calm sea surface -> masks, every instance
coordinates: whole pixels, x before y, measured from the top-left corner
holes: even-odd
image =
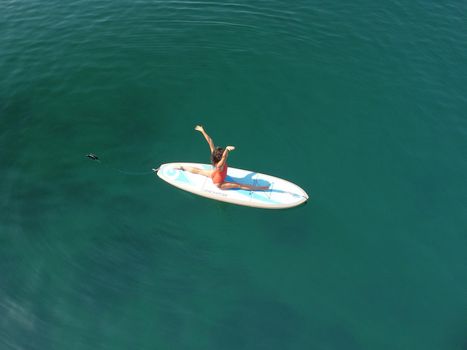
[[[0,10],[0,350],[150,349],[255,350],[467,349],[467,1],[359,1],[206,1],[2,0]],[[209,162],[208,146],[193,127],[202,123],[218,145],[236,145],[229,165],[282,177],[301,185],[312,197],[307,205],[290,210],[271,211],[235,206],[204,199],[175,189],[151,174],[150,169],[162,163],[177,161]],[[103,162],[93,162],[83,155],[94,151]]]

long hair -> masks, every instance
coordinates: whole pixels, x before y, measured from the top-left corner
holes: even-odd
[[[216,165],[222,158],[224,152],[224,148],[220,147],[216,147],[213,151],[211,155],[211,160],[213,165]]]

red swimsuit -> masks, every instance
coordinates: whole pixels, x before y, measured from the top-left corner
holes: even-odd
[[[221,171],[217,168],[214,170],[211,176],[213,183],[217,185],[223,183],[227,175],[227,171],[228,167],[225,163]]]

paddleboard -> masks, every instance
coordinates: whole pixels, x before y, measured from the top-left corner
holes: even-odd
[[[180,170],[175,168],[182,166],[187,166],[196,167],[202,169],[213,169],[212,165],[197,163],[168,163],[160,166],[157,172],[157,174],[161,179],[174,186],[181,189],[207,198],[239,205],[261,208],[276,209],[288,208],[297,206],[306,202],[309,198],[306,192],[298,186],[288,181],[272,176],[260,173],[229,167],[225,181],[256,186],[269,186],[269,189],[265,191],[254,191],[238,189],[228,189],[222,190],[212,183],[211,178],[201,175]]]

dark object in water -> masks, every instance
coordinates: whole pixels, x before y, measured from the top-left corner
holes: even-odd
[[[85,156],[93,160],[99,160],[98,156],[92,153],[88,154]]]
[[[126,175],[146,175],[152,172],[130,172],[116,168],[109,166],[106,164],[103,165],[103,166],[108,169],[113,170]],[[93,153],[90,153],[85,155],[86,157],[99,163],[102,164],[101,161],[97,155]],[[156,169],[153,169],[153,171],[157,172],[159,169],[160,168]]]

